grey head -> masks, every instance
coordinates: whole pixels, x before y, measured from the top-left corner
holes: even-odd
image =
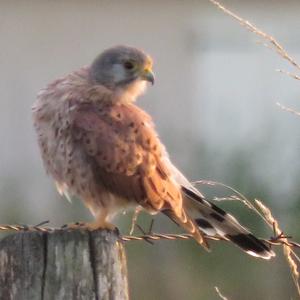
[[[115,46],[104,51],[95,59],[90,68],[90,76],[93,82],[103,85],[110,88],[126,87],[138,81],[145,80],[154,83],[154,76],[152,72],[152,59],[142,51],[136,48],[127,46]]]

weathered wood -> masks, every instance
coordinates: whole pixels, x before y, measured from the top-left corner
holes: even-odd
[[[59,230],[51,233],[22,232],[8,236],[0,242],[0,299],[11,300],[39,300],[68,299],[123,300],[128,300],[128,293],[126,259],[123,246],[115,232],[104,230],[91,232],[84,230]]]

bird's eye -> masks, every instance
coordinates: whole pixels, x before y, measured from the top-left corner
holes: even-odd
[[[124,67],[129,70],[131,70],[135,67],[134,66],[133,62],[129,61],[125,61],[127,62],[124,62]]]

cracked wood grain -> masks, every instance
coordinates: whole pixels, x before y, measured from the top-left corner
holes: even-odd
[[[8,236],[0,242],[0,299],[15,300],[42,300],[63,299],[128,300],[128,290],[126,260],[124,248],[115,232],[104,230],[90,232],[83,230],[59,230],[51,233],[27,232],[22,232]]]

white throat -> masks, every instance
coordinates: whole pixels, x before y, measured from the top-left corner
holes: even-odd
[[[135,81],[126,87],[126,89],[122,88],[118,88],[116,92],[116,96],[118,100],[118,101],[125,102],[133,102],[141,95],[146,91],[147,86],[147,82],[144,80],[137,80]]]

